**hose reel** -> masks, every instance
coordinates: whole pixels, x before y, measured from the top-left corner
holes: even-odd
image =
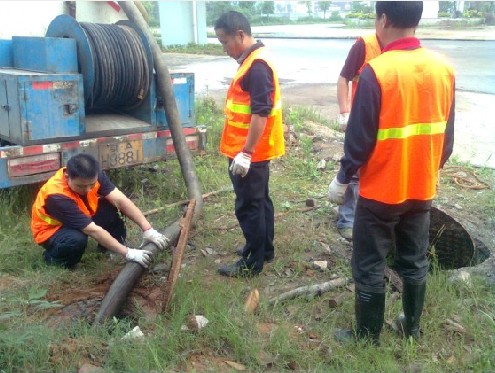
[[[73,18],[67,15],[59,15],[49,25],[46,37],[68,37],[76,40],[79,65],[79,70],[83,77],[84,95],[87,110],[107,110],[112,108],[129,109],[138,106],[148,96],[153,74],[153,62],[151,50],[144,35],[129,21],[120,21],[115,24],[103,24],[83,22],[79,23]]]

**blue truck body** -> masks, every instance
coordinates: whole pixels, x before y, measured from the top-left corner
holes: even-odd
[[[172,139],[167,123],[163,101],[157,91],[157,78],[153,75],[148,93],[139,106],[116,110],[112,108],[94,113],[87,112],[85,105],[84,75],[79,72],[81,63],[74,39],[53,37],[31,37],[15,36],[10,40],[0,40],[0,189],[45,180],[65,164],[72,155],[86,151],[97,157],[104,169],[132,166],[175,157]],[[171,73],[175,97],[186,141],[191,151],[198,151],[200,133],[194,125],[194,75],[190,73]]]

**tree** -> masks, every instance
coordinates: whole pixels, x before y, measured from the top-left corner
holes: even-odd
[[[236,8],[230,2],[224,1],[207,1],[206,6],[207,23],[209,26],[213,26],[217,19],[224,13],[231,10],[233,10]]]
[[[160,27],[158,2],[154,1],[141,1],[142,4],[149,16],[149,20],[148,23],[150,27]]]
[[[318,7],[320,11],[323,11],[323,17],[325,20],[326,16],[326,12],[329,10],[331,3],[331,1],[319,1],[318,3]]]
[[[256,3],[253,1],[239,1],[238,5],[242,13],[243,13],[246,15],[251,15],[251,16],[255,14],[255,7]]]
[[[307,10],[308,17],[310,17],[312,13],[312,1],[300,1],[300,3],[306,6]]]
[[[274,1],[263,1],[261,4],[261,13],[265,15],[275,14],[274,13]]]
[[[368,4],[368,3],[353,1],[351,3],[351,8],[352,12],[357,13],[372,13],[374,12],[374,8],[369,5]]]

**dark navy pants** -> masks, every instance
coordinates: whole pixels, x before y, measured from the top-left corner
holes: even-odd
[[[67,268],[72,268],[79,262],[86,248],[89,237],[80,230],[65,227],[61,227],[45,244],[41,245],[45,248],[44,257],[45,262],[50,265],[55,264]],[[125,224],[119,214],[118,210],[104,198],[100,198],[97,210],[93,218],[93,222],[109,232],[115,238],[121,243],[124,243],[126,238],[126,231]]]
[[[421,284],[425,282],[430,263],[427,258],[427,251],[429,244],[429,233],[431,201],[408,200],[400,204],[394,205],[377,202],[359,197],[357,204],[353,232],[352,272],[356,288],[359,290],[376,293],[385,293],[384,272],[386,255],[391,249],[395,249],[394,268],[405,282],[412,284]]]
[[[247,267],[258,271],[262,271],[265,258],[272,258],[274,255],[274,248],[273,244],[274,236],[274,209],[272,201],[269,196],[269,167],[270,161],[252,162],[249,171],[245,177],[234,175],[229,171],[229,175],[233,185],[235,194],[235,213],[238,220],[245,239],[245,245],[243,253],[243,259]],[[229,160],[230,165],[233,160]]]

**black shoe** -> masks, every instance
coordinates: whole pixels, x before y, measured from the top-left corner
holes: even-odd
[[[236,252],[237,255],[243,257],[244,255],[244,246],[241,246],[237,248],[235,252]],[[265,256],[264,261],[264,262],[269,263],[273,262],[274,260],[274,255],[268,255],[270,256]]]
[[[261,272],[261,270],[257,270],[250,268],[248,268],[243,260],[237,262],[232,264],[226,264],[221,266],[218,270],[219,274],[228,277],[251,277],[259,275]]]

